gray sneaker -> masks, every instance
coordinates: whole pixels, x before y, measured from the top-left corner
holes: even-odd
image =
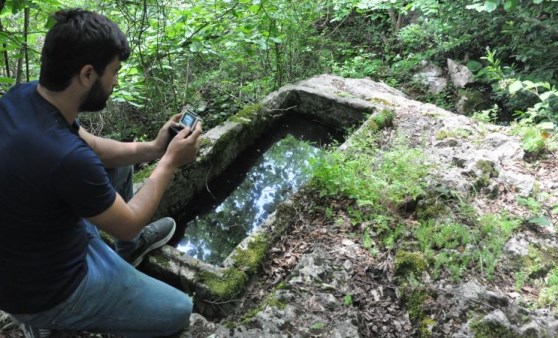
[[[156,249],[161,247],[169,241],[175,232],[176,224],[172,218],[168,217],[158,220],[148,225],[141,231],[138,242],[138,245],[136,249],[128,255],[121,256],[132,265],[136,268],[142,261],[144,256],[148,253]]]

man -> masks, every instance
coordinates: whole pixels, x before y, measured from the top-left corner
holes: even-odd
[[[0,309],[9,313],[23,325],[27,337],[46,336],[50,330],[82,330],[111,333],[133,337],[165,336],[178,331],[186,325],[192,310],[192,303],[188,295],[138,271],[130,263],[137,266],[147,252],[166,243],[174,231],[175,225],[173,219],[165,218],[147,226],[176,168],[194,161],[199,146],[201,130],[199,123],[190,135],[187,127],[169,142],[168,128],[178,122],[178,114],[164,125],[154,141],[142,143],[123,143],[94,136],[80,127],[77,118],[80,112],[102,110],[117,81],[117,74],[122,61],[128,58],[130,51],[126,37],[115,24],[103,16],[79,8],[55,13],[56,23],[46,36],[41,58],[40,82],[16,86],[0,99]],[[111,169],[112,185],[105,168],[116,168],[160,158],[156,168],[136,195],[131,196],[129,176],[118,170]],[[97,227],[117,238],[117,254],[100,239]],[[113,187],[126,181],[127,192],[123,198]]]

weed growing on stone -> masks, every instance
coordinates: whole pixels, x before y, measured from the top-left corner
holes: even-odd
[[[558,268],[554,268],[550,273],[547,280],[546,285],[541,291],[539,295],[538,301],[540,305],[545,306],[552,306],[556,307],[558,305],[557,301],[558,297]]]
[[[345,196],[355,201],[355,206],[346,210],[353,226],[359,225],[361,230],[361,244],[372,254],[377,254],[381,249],[398,250],[402,243],[417,243],[405,256],[399,255],[399,267],[401,271],[411,271],[416,276],[426,269],[433,272],[435,278],[447,273],[456,279],[461,278],[466,270],[474,270],[492,279],[497,264],[503,253],[504,244],[520,225],[520,220],[504,215],[485,214],[479,216],[476,211],[461,199],[447,201],[447,212],[424,212],[429,206],[423,206],[421,210],[417,210],[418,222],[406,222],[400,211],[407,204],[426,198],[427,175],[430,167],[424,160],[425,156],[420,149],[408,147],[401,138],[388,150],[377,149],[378,134],[359,133],[351,141],[351,147],[345,151],[332,152],[314,162],[314,183],[324,196]],[[414,265],[418,263],[408,257],[421,256],[421,269]],[[329,217],[334,218],[333,210],[329,210]]]
[[[334,196],[339,195],[347,196],[356,200],[360,206],[371,206],[377,210],[385,210],[395,207],[407,199],[415,199],[424,193],[426,183],[425,178],[429,167],[424,160],[424,155],[421,150],[406,146],[402,138],[399,146],[394,147],[390,150],[384,151],[376,148],[376,144],[379,137],[377,133],[368,134],[362,133],[351,140],[353,146],[345,152],[331,152],[326,156],[319,158],[312,163],[313,169],[314,183],[318,185],[324,195]]]

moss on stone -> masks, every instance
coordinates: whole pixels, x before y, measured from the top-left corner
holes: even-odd
[[[376,131],[383,129],[392,125],[395,115],[393,111],[389,110],[383,110],[380,112],[376,113],[371,116],[367,123],[368,128],[373,130]]]
[[[159,266],[161,266],[167,269],[170,268],[170,260],[168,259],[159,252],[160,253],[152,254],[151,256]]]
[[[234,298],[237,295],[243,290],[248,279],[248,276],[243,272],[235,268],[231,268],[224,271],[221,276],[205,271],[199,273],[198,278],[201,283],[207,286],[211,294],[217,299],[226,300]]]
[[[558,248],[549,247],[541,248],[531,244],[528,248],[528,254],[522,257],[521,262],[521,270],[525,272],[528,278],[532,279],[544,277],[549,271],[555,267],[555,263],[558,259]]]
[[[427,290],[419,289],[405,288],[402,292],[403,296],[402,299],[406,305],[406,308],[410,318],[414,323],[420,324],[426,317],[423,306],[426,301],[431,298],[430,294]]]
[[[452,210],[448,205],[444,204],[444,201],[437,198],[429,198],[420,201],[417,205],[415,212],[417,219],[426,221],[433,219],[439,219],[443,218],[452,214]]]
[[[253,118],[261,110],[262,106],[261,104],[253,104],[247,106],[228,119],[231,122],[245,123],[249,123]]]
[[[241,325],[245,325],[250,322],[253,318],[267,306],[277,308],[281,310],[285,309],[287,302],[277,299],[275,291],[269,294],[262,302],[255,307],[245,313],[241,320]],[[277,287],[274,289],[277,290]]]
[[[429,338],[433,336],[432,329],[437,323],[437,321],[429,317],[425,317],[420,323],[419,328],[421,334],[420,337],[423,338]]]
[[[498,177],[499,173],[495,168],[493,162],[485,160],[479,160],[475,165],[476,168],[479,169],[480,173],[475,182],[474,185],[477,190],[484,187],[488,186],[491,178]]]
[[[269,248],[269,243],[268,239],[263,236],[256,236],[251,240],[249,241],[248,246],[246,250],[239,250],[235,256],[234,261],[234,266],[238,268],[243,271],[250,273],[255,273],[258,269],[260,265],[265,257]]]
[[[423,253],[419,252],[408,252],[410,251],[399,250],[396,254],[394,262],[395,270],[396,275],[401,276],[407,276],[411,274],[416,276],[420,276],[427,267],[427,261]]]
[[[515,332],[501,323],[496,321],[486,321],[480,320],[472,323],[470,327],[474,335],[474,338],[492,338],[496,337],[501,338],[520,338],[520,336]]]
[[[366,100],[373,103],[377,103],[385,106],[389,106],[391,107],[395,105],[391,102],[385,99],[377,97],[371,97],[373,98],[369,98]]]
[[[468,129],[460,128],[456,128],[458,129],[448,130],[440,130],[436,135],[436,139],[439,140],[443,140],[447,138],[465,138],[465,139],[471,136],[472,132]]]

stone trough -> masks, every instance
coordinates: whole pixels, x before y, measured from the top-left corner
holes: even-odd
[[[196,193],[205,188],[207,183],[224,171],[233,160],[267,131],[283,114],[298,114],[322,124],[340,129],[353,128],[362,124],[373,125],[379,129],[391,123],[393,116],[390,112],[389,98],[405,96],[400,92],[383,84],[365,80],[343,79],[329,75],[321,75],[294,85],[288,85],[272,93],[259,104],[250,106],[239,112],[220,125],[206,132],[196,161],[177,173],[165,194],[155,217],[170,215],[175,217],[184,205],[194,197]],[[195,296],[196,312],[210,318],[217,317],[228,312],[235,306],[234,301],[242,292],[246,283],[256,272],[272,245],[281,233],[288,231],[294,211],[289,199],[280,205],[255,232],[243,240],[220,266],[212,265],[189,256],[168,245],[145,261],[144,268],[147,273]],[[379,97],[369,97],[370,92],[378,93]]]

